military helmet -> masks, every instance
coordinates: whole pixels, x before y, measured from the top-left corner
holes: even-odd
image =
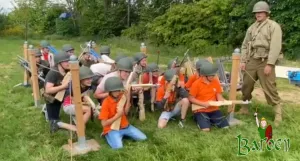
[[[147,70],[146,68],[147,72],[155,72],[159,70],[159,68],[157,64],[155,63],[151,63],[147,66]]]
[[[216,75],[217,71],[218,71],[218,67],[217,66],[213,64],[208,63],[203,66],[201,66],[201,69],[200,74],[204,76],[212,76]]]
[[[129,59],[131,58],[126,57],[121,59],[117,62],[117,66],[118,70],[131,72],[133,71],[133,67],[132,60]]]
[[[67,44],[63,45],[63,46],[62,50],[66,52],[71,51],[69,50],[74,50],[74,49],[71,44]]]
[[[168,69],[172,69],[171,68],[173,64],[176,59],[172,59],[174,60],[170,60],[167,67]],[[179,64],[178,60],[177,59],[175,66],[178,66]]]
[[[39,57],[43,55],[42,54],[40,50],[36,49],[35,52],[35,57]]]
[[[201,66],[204,66],[202,65],[206,63],[210,63],[208,60],[204,59],[199,59],[196,63],[196,68],[197,70],[201,68]]]
[[[109,77],[111,78],[107,78],[104,84],[104,88],[105,92],[110,92],[115,91],[124,90],[124,86],[120,78],[118,77]]]
[[[79,69],[79,76],[80,80],[87,79],[88,78],[92,78],[94,75],[91,69],[85,66],[81,66]]]
[[[270,13],[270,8],[267,2],[263,1],[260,1],[256,3],[253,8],[253,13],[261,12],[265,12]]]
[[[141,52],[139,52],[135,54],[134,59],[136,62],[140,62],[142,59],[147,58],[147,55]]]
[[[109,55],[110,53],[110,47],[108,46],[101,46],[100,50],[100,54],[105,54]]]
[[[46,47],[50,46],[49,42],[45,40],[43,40],[40,42],[40,46],[43,48],[48,48]]]
[[[175,74],[176,74],[176,70],[174,69],[170,69],[166,70],[164,74],[165,80],[170,81],[171,81]]]
[[[121,59],[127,57],[121,53],[117,54],[117,55],[115,59],[115,63],[116,63]]]
[[[65,52],[63,51],[59,51],[59,53],[55,55],[54,56],[54,61],[56,65],[62,62],[69,61],[70,60],[70,56]]]

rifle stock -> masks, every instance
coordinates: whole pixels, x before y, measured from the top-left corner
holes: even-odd
[[[62,101],[66,91],[66,89],[60,91],[55,95],[55,99],[56,99],[61,102]],[[71,73],[70,72],[66,73],[66,74],[63,79],[62,82],[66,81],[70,81],[71,79]]]
[[[164,92],[168,93],[166,92],[170,92],[174,91],[175,85],[177,81],[178,76],[176,75],[174,75],[172,79],[167,86],[166,91]],[[164,105],[164,106],[165,111],[168,107],[168,98],[166,102]]]
[[[129,100],[126,99],[130,99],[126,97],[126,94],[130,96],[131,84],[132,79],[135,72],[135,66],[134,69],[130,74],[127,80],[125,89],[126,89],[127,92],[128,92],[130,93],[125,93],[123,94],[117,105],[117,111],[122,110],[123,110],[124,106],[129,104]],[[121,118],[123,117],[120,117],[112,123],[110,127],[111,127],[111,129],[115,130],[119,130],[120,128]]]
[[[210,106],[225,106],[235,104],[248,104],[252,102],[250,101],[234,100],[227,100],[223,101],[210,101],[208,102]],[[198,110],[201,109],[205,109],[206,107],[194,104],[192,104],[192,111]]]

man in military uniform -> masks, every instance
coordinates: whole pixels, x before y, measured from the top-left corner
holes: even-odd
[[[275,78],[276,78],[275,71],[275,65],[279,57],[281,51],[282,41],[282,31],[280,25],[274,21],[269,19],[270,9],[268,4],[264,1],[260,1],[255,4],[253,9],[253,13],[255,13],[256,21],[255,23],[251,25],[248,29],[242,45],[242,49],[241,68],[244,72],[244,80],[242,88],[243,100],[249,100],[253,97],[251,94],[254,88],[255,81],[258,79],[264,91],[265,96],[268,104],[273,106],[275,111],[275,125],[279,125],[282,119],[281,107],[280,104],[281,100],[277,92]],[[242,106],[241,110],[237,113],[244,114],[248,114],[248,106]]]

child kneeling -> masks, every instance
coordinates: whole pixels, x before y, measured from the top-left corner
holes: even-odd
[[[189,93],[190,94],[189,99],[191,103],[203,107],[200,109],[193,110],[194,116],[195,119],[199,128],[204,131],[210,131],[211,125],[213,124],[220,128],[228,128],[229,124],[228,123],[217,106],[210,106],[209,101],[224,101],[224,99],[222,95],[222,89],[220,84],[218,80],[215,76],[218,70],[218,68],[212,64],[205,64],[205,66],[201,67],[201,71],[197,71],[200,73],[200,78],[195,81],[192,86]]]
[[[122,97],[122,96],[127,93],[120,92],[124,90],[124,88],[123,84],[119,77],[109,77],[105,82],[104,86],[105,92],[109,92],[109,96],[104,99],[102,105],[101,114],[100,112],[99,118],[103,127],[103,134],[105,137],[109,145],[114,149],[118,149],[123,147],[123,145],[122,140],[124,136],[126,136],[136,141],[140,141],[148,139],[147,138],[145,134],[135,127],[129,124],[129,123],[126,116],[128,113],[130,108],[130,104],[129,103],[125,103],[125,107],[118,109],[117,108],[118,104],[119,104]],[[119,130],[115,130],[111,129],[111,125],[116,121],[119,119],[121,119],[120,124],[118,125],[120,129]],[[126,96],[127,97],[126,99],[130,98]]]
[[[86,97],[90,97],[88,95],[88,93],[91,87],[92,79],[93,75],[94,76],[93,72],[87,67],[83,66],[79,69],[80,80],[80,84],[82,96],[82,101],[84,102],[88,101],[86,100]],[[69,90],[67,90],[65,96],[63,103],[63,109],[66,114],[70,115],[75,116],[75,106],[76,105],[72,104],[72,93],[70,94]],[[85,124],[87,123],[91,115],[91,107],[84,103],[82,106],[83,116],[83,120]],[[74,131],[77,131],[77,129],[75,125],[70,124],[60,123],[59,127],[62,128]],[[85,92],[86,94],[86,95],[84,94]]]

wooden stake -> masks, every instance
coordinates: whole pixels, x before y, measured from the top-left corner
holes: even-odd
[[[85,125],[83,121],[83,117],[81,93],[80,87],[79,68],[79,63],[76,57],[77,56],[71,56],[69,64],[70,64],[70,69],[72,80],[73,101],[75,101],[73,103],[75,106],[76,123],[78,139],[78,142],[72,144],[70,140],[68,140],[68,144],[64,145],[63,148],[69,152],[72,156],[77,155],[85,154],[91,151],[98,151],[100,147],[100,146],[94,139],[88,140],[86,140],[85,135]]]
[[[238,82],[239,84],[238,80],[239,72],[240,58],[240,54],[238,53],[233,53],[232,58],[232,65],[231,76],[230,87],[229,100],[234,100],[236,99],[237,87]],[[235,107],[235,104],[233,104],[228,107],[228,112],[234,111]]]
[[[31,75],[32,89],[34,98],[35,106],[38,107],[40,106],[40,96],[39,91],[38,78],[36,62],[35,55],[35,50],[34,50],[32,45],[30,45],[29,49],[30,59]]]
[[[24,58],[27,62],[29,62],[28,59],[29,61],[28,52],[28,45],[27,41],[25,41],[23,46],[23,50]],[[23,85],[27,86],[29,83],[28,84],[29,79],[29,75],[27,70],[25,68],[24,71]]]
[[[79,71],[79,62],[77,61],[70,61],[70,70],[72,79],[72,83],[73,101],[74,101],[73,104],[75,105],[76,123],[77,128],[78,138],[86,138],[85,137],[85,124],[84,126],[83,117],[82,105],[81,94],[80,84]],[[85,139],[84,139],[84,143],[85,141]]]

